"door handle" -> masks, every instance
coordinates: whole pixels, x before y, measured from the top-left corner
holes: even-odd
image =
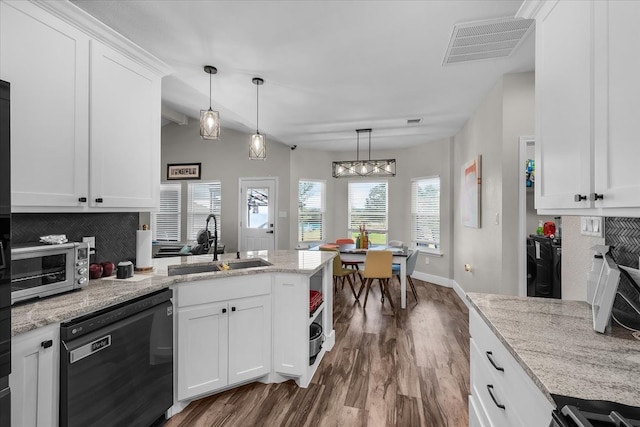
[[[236,311],[236,307],[232,307],[232,312],[235,312]]]
[[[275,232],[272,230],[270,230],[265,232],[268,234],[272,234]]]
[[[590,200],[592,201],[603,200],[604,196],[603,194],[593,193],[591,193],[590,196]]]
[[[41,342],[41,347],[46,348],[44,349],[52,347],[53,343],[53,341],[51,340],[48,340]]]
[[[226,307],[225,309],[224,307],[222,310],[222,313],[226,313],[227,311]]]
[[[83,203],[87,202],[87,197],[81,197],[77,200],[82,203]]]
[[[103,203],[103,198],[96,198],[95,201],[97,203]]]
[[[587,200],[587,196],[579,194],[575,194],[574,196],[574,200],[575,202],[579,202],[585,200]]]

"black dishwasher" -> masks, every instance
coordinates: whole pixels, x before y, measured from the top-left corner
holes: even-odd
[[[162,424],[165,419],[165,412],[173,405],[173,308],[171,300],[172,290],[165,289],[61,324],[60,391],[60,427],[114,426],[143,427]]]

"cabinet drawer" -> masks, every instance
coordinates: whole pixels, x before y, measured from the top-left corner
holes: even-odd
[[[526,426],[520,420],[519,406],[510,400],[511,396],[511,392],[501,377],[495,375],[485,361],[484,354],[481,353],[474,339],[471,339],[471,389],[472,395],[476,400],[478,412],[484,413],[488,421],[488,425],[496,427],[503,426],[507,427],[518,426]],[[550,410],[546,416],[550,416]]]
[[[176,297],[175,301],[178,307],[183,307],[209,303],[253,296],[271,294],[271,274],[253,274],[247,275],[181,283],[174,287]]]
[[[484,367],[500,385],[511,404],[515,409],[519,417],[526,421],[526,425],[536,426],[541,425],[547,425],[553,406],[538,387],[475,310],[470,310],[470,331],[472,338],[472,349],[475,345],[475,357],[473,351],[471,356],[477,359],[477,368]]]

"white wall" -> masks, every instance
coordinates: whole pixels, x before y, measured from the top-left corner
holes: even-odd
[[[562,264],[561,269],[562,299],[585,301],[587,300],[586,277],[587,273],[590,269],[594,252],[591,248],[597,244],[604,245],[605,238],[586,236],[580,234],[580,216],[562,216]]]
[[[239,177],[276,177],[278,181],[278,211],[287,212],[287,218],[280,218],[276,211],[276,230],[277,236],[276,249],[289,249],[290,231],[289,223],[292,215],[290,211],[289,170],[291,150],[288,146],[269,139],[267,135],[267,157],[265,161],[249,160],[249,140],[250,134],[228,129],[222,129],[220,140],[202,140],[199,135],[199,121],[194,119],[187,125],[168,124],[162,128],[161,165],[161,179],[165,183],[167,163],[181,163],[202,162],[202,181],[213,180],[220,180],[222,188],[222,220],[219,226],[222,242],[226,245],[225,252],[235,252],[238,247],[238,235]],[[183,206],[187,201],[186,181],[183,181]],[[186,230],[186,216],[183,220],[183,230]]]
[[[411,178],[439,175],[441,179],[441,241],[443,257],[429,256],[429,265],[425,261],[426,255],[421,254],[415,270],[445,278],[450,278],[450,263],[452,251],[451,226],[451,186],[450,169],[452,145],[452,139],[448,138],[438,141],[400,150],[372,150],[371,159],[395,158],[397,166],[396,176],[387,178],[389,185],[389,240],[401,240],[411,247],[410,214]],[[327,182],[327,213],[325,217],[325,225],[328,231],[324,241],[333,242],[337,238],[346,237],[348,222],[347,204],[348,190],[348,181],[357,179],[341,178],[332,178],[331,167],[333,161],[355,159],[355,136],[354,139],[354,151],[328,152],[300,149],[291,152],[291,175],[290,191],[292,195],[290,211],[294,212],[297,208],[297,184],[300,179],[321,179]],[[297,243],[297,233],[296,222],[293,218],[290,224],[290,244],[293,248]],[[375,129],[371,143],[375,145]]]
[[[504,75],[490,91],[460,132],[455,137],[454,155],[452,164],[454,180],[453,185],[454,208],[453,213],[453,243],[454,251],[452,268],[453,278],[465,291],[512,294],[518,295],[518,198],[519,170],[518,145],[520,136],[534,134],[534,74],[530,72]],[[461,184],[462,165],[476,157],[482,154],[482,179],[481,228],[475,229],[462,226],[458,205]],[[465,263],[471,264],[472,272],[464,272]]]

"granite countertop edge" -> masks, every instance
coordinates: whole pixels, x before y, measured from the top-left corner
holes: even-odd
[[[167,275],[168,265],[199,265],[211,262],[211,255],[153,259],[153,270],[148,272],[136,272],[131,279],[118,279],[114,276],[91,280],[87,286],[78,290],[29,302],[18,303],[12,307],[12,324],[11,333],[12,337],[49,325],[63,322],[182,283],[204,280],[269,273],[283,273],[313,275],[331,261],[335,255],[329,252],[316,252],[308,257],[309,261],[305,262],[305,251],[264,251],[243,253],[242,259],[261,258],[271,262],[271,266],[172,276]],[[221,261],[232,261],[236,255],[221,256]]]
[[[467,299],[496,336],[554,407],[557,403],[552,396],[562,396],[586,400],[598,400],[614,402],[635,407],[640,403],[640,384],[637,380],[640,376],[640,341],[634,338],[630,332],[616,325],[608,329],[604,335],[596,332],[592,328],[591,308],[586,302],[475,293],[467,293]]]

